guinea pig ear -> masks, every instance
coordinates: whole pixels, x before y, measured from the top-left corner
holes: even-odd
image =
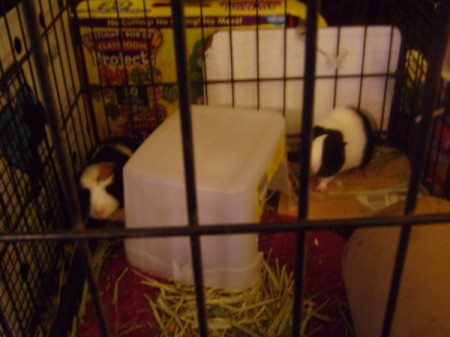
[[[333,154],[336,154],[348,144],[344,141],[342,133],[337,131],[331,131],[331,133],[330,131],[325,139],[324,146],[327,149],[324,151],[329,151]]]
[[[343,135],[341,132],[337,131],[332,131],[334,132],[330,132],[330,139],[334,139],[332,140],[337,144],[339,144],[339,146],[344,147],[347,145],[347,142],[344,141]]]
[[[326,133],[326,129],[322,127],[318,126],[314,126],[312,130],[312,134],[313,138],[314,139]]]
[[[102,181],[105,180],[111,176],[114,172],[116,165],[113,163],[107,162],[103,162],[99,164],[99,169],[98,178],[97,176],[98,181]]]

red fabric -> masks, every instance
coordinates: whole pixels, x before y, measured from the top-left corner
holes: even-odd
[[[307,331],[311,331],[320,326],[314,336],[336,337],[345,335],[345,327],[340,317],[338,304],[347,302],[341,276],[341,259],[345,241],[339,236],[330,231],[312,231],[307,234],[304,287],[304,299],[316,294],[313,300],[317,306],[327,301],[329,302],[319,312],[336,320],[336,322],[326,323],[312,320]],[[109,263],[100,276],[98,282],[110,331],[116,335],[131,326],[141,326],[124,335],[128,337],[148,337],[156,335],[157,329],[150,305],[144,294],[154,298],[157,294],[156,290],[141,284],[142,278],[129,269],[120,280],[118,288],[118,303],[119,313],[116,315],[116,308],[113,304],[114,288],[118,279],[127,266],[125,255],[121,253]],[[290,231],[285,233],[259,234],[259,248],[267,254],[270,250],[272,257],[278,258],[280,264],[285,264],[289,270],[293,270],[295,263],[296,235]],[[80,325],[79,337],[99,337],[100,335],[92,305],[88,304],[85,322]],[[262,222],[279,221],[289,221],[293,218],[270,214],[264,214]]]
[[[327,316],[335,321],[327,323],[314,319],[310,321],[307,331],[318,330],[311,336],[324,337],[335,337],[346,336],[345,327],[341,312],[349,318],[349,314],[346,310],[347,306],[347,301],[341,273],[341,260],[345,243],[342,237],[331,231],[325,230],[321,231],[311,231],[307,234],[305,243],[306,255],[304,270],[304,298],[309,300],[313,295],[312,301],[318,306],[325,303],[319,313]],[[295,265],[296,245],[297,238],[295,233],[291,232],[280,232],[282,233],[260,234],[259,239],[259,249],[265,252],[271,251],[272,257],[278,258],[279,262],[285,264],[289,270],[293,271]],[[293,218],[272,214],[264,214],[261,222],[280,221],[291,221]]]
[[[113,303],[114,295],[114,290],[117,281],[128,265],[124,254],[122,253],[113,259],[99,276],[98,283],[101,293],[104,309],[109,330],[112,334],[117,336],[121,332],[132,326],[141,326],[124,335],[128,337],[140,337],[155,336],[157,331],[150,305],[145,295],[155,298],[157,294],[157,290],[148,286],[141,284],[142,278],[134,273],[131,269],[127,271],[118,283],[118,316],[116,313],[116,307]],[[93,306],[89,301],[87,306],[85,323],[81,324],[79,328],[79,337],[101,337]]]

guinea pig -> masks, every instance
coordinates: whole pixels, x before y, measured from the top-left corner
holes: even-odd
[[[106,220],[124,222],[125,218],[123,209],[124,205],[123,176],[123,168],[125,164],[137,148],[137,145],[132,140],[112,140],[103,143],[97,148],[91,157],[88,164],[82,172],[79,179],[80,191],[83,207],[90,218],[98,220]]]
[[[313,137],[311,149],[311,161],[310,165],[311,173],[319,179],[317,190],[322,192],[327,191],[329,182],[340,172],[351,169],[364,167],[370,160],[373,154],[374,147],[374,143],[372,131],[375,124],[372,117],[366,113],[354,108],[350,108],[338,107],[333,110],[322,120],[315,125],[313,129]]]

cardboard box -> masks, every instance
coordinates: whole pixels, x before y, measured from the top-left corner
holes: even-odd
[[[450,306],[448,286],[450,282],[450,223],[430,224],[412,227],[406,254],[390,335],[394,337],[407,336],[448,336],[450,317]],[[382,328],[384,315],[400,233],[400,227],[385,227],[381,228],[358,228],[347,242],[342,260],[342,272],[355,332],[359,337],[380,336]],[[419,196],[414,214],[446,213],[450,212],[450,203],[445,200],[428,196]],[[405,202],[401,202],[382,211],[376,216],[391,217],[404,215]]]
[[[93,92],[93,106],[100,138],[112,136],[122,136],[130,133],[144,137],[155,128],[168,116],[178,110],[178,93],[170,1],[166,0],[155,1],[151,0],[117,1],[91,0],[81,2],[77,8],[78,17],[89,83],[98,87]],[[256,29],[256,14],[258,14],[258,29],[299,26],[306,16],[306,5],[295,0],[256,0],[213,1],[206,0],[202,2],[187,2],[185,9],[186,40],[188,55],[189,76],[192,82],[202,81],[202,53],[211,41],[211,37],[214,32],[224,29]],[[201,84],[191,84],[191,102],[199,104],[203,103],[203,88]],[[325,21],[320,17],[319,26],[325,26]],[[259,3],[258,11],[254,6]]]

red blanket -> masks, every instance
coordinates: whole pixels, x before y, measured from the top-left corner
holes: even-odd
[[[328,231],[313,231],[308,233],[306,243],[306,259],[304,280],[304,298],[309,298],[314,295],[312,299],[317,306],[326,303],[319,312],[334,320],[325,324],[323,320],[312,320],[308,326],[308,331],[312,332],[308,337],[318,336],[335,337],[346,336],[347,327],[343,315],[348,317],[345,292],[341,277],[341,258],[345,241],[335,233]],[[100,275],[98,282],[102,295],[103,303],[110,331],[114,335],[128,337],[145,337],[156,336],[158,330],[149,304],[144,294],[154,298],[157,294],[156,290],[141,284],[142,279],[131,270],[122,275],[127,265],[125,257],[122,252],[109,263]],[[296,235],[290,232],[285,233],[265,234],[259,234],[259,249],[267,254],[270,250],[273,257],[278,258],[280,264],[285,264],[289,270],[293,270],[295,259]],[[79,337],[99,337],[100,335],[92,305],[88,304],[84,323],[79,326]],[[289,222],[292,218],[269,214],[264,214],[262,221],[266,222],[284,220]],[[113,305],[114,290],[118,283],[118,306]],[[116,282],[121,275],[120,282]],[[119,312],[115,312],[117,307]]]

